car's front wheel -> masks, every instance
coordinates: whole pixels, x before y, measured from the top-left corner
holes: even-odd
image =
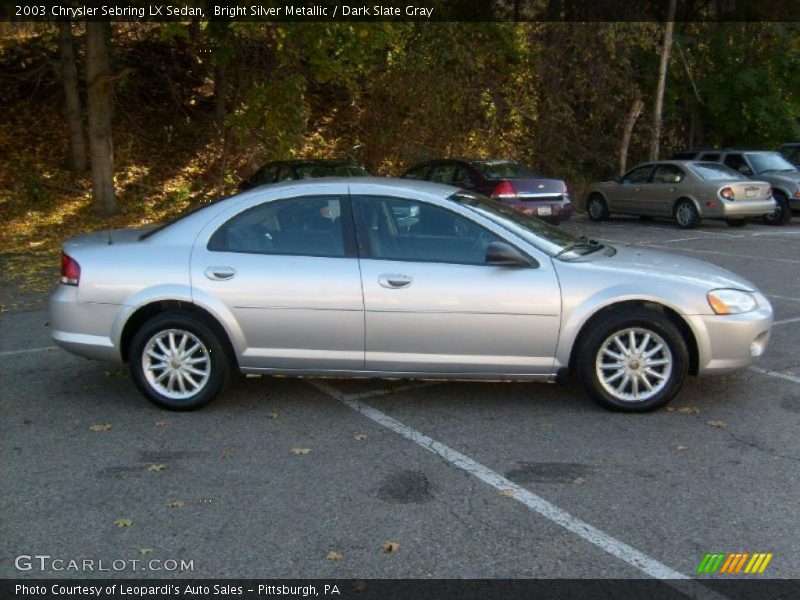
[[[773,197],[776,203],[776,209],[771,213],[764,216],[764,222],[769,225],[782,226],[788,224],[792,217],[791,208],[789,205],[788,199],[781,191],[773,190]]]
[[[598,193],[592,193],[587,200],[587,212],[590,219],[595,222],[606,221],[610,215],[605,199]]]
[[[627,412],[646,412],[660,408],[670,401],[680,390],[687,374],[689,361],[687,346],[679,330],[665,315],[652,310],[636,308],[609,314],[592,329],[583,341],[583,347],[578,359],[578,371],[585,389],[596,402],[608,409]]]
[[[154,316],[137,331],[132,340],[129,355],[130,370],[138,388],[151,401],[161,407],[172,410],[192,410],[202,407],[214,399],[223,388],[229,378],[229,361],[223,345],[216,333],[204,323],[193,316],[177,312],[169,312]]]

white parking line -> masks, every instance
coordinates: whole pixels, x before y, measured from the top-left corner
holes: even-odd
[[[796,318],[792,318],[781,320],[775,321],[773,322],[773,326],[778,325],[783,325],[793,323],[800,322],[800,317],[794,317]]]
[[[379,390],[371,396],[369,392],[347,395],[322,381],[308,381],[311,385],[366,417],[435,454],[455,467],[473,476],[499,491],[512,490],[514,499],[546,518],[653,578],[664,580],[692,598],[720,599],[725,597],[692,580],[688,577],[561,509],[548,501],[465,455],[419,432],[359,400],[389,393],[395,390]]]
[[[760,367],[756,366],[751,366],[747,368],[754,372],[765,375],[786,380],[789,381],[800,384],[800,377],[784,373],[774,371]]]
[[[785,296],[773,294],[766,294],[768,297],[783,300],[787,300],[791,301],[800,302],[800,298]]]
[[[41,347],[29,349],[18,350],[12,351],[8,351],[0,352],[0,357],[11,356],[23,354],[54,350],[57,349],[57,346],[48,346],[46,347]]]

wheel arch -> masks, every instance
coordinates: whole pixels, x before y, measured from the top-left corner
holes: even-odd
[[[686,344],[689,355],[689,374],[697,375],[699,368],[699,350],[697,340],[691,327],[678,311],[662,303],[645,299],[632,299],[613,303],[603,306],[590,315],[582,324],[572,344],[569,359],[568,368],[571,373],[575,372],[579,353],[588,334],[595,324],[610,314],[634,307],[643,308],[657,312],[668,318],[678,329]]]
[[[699,216],[702,217],[702,211],[699,203],[696,199],[691,196],[687,195],[682,195],[675,199],[672,205],[672,215],[674,216],[677,207],[679,203],[685,200],[690,201],[695,207],[697,211]]]
[[[229,334],[218,318],[208,310],[190,301],[177,299],[160,299],[142,305],[135,309],[125,322],[120,335],[120,354],[126,363],[129,358],[129,347],[136,332],[150,319],[159,314],[172,311],[180,312],[195,317],[213,330],[225,347],[232,365],[238,368],[238,359]]]

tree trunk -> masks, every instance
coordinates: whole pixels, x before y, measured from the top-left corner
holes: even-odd
[[[66,21],[59,21],[59,42],[61,62],[61,71],[65,100],[65,113],[69,131],[71,155],[71,168],[74,172],[81,173],[87,170],[86,144],[83,129],[83,121],[80,101],[78,79],[71,22]]]
[[[619,175],[625,174],[626,168],[628,151],[632,134],[635,124],[644,108],[644,104],[637,89],[637,93],[628,116],[624,129],[619,152]]]
[[[217,125],[221,130],[226,116],[226,101],[227,83],[226,66],[218,63],[215,67],[214,80],[214,118]]]
[[[650,160],[658,160],[660,147],[660,140],[662,120],[663,102],[671,46],[673,33],[675,12],[676,12],[676,0],[670,0],[662,50],[658,82],[656,94],[653,121],[653,128],[650,149]]]
[[[88,98],[87,107],[88,112],[93,201],[96,211],[104,215],[111,215],[117,213],[117,204],[114,186],[114,169],[111,119],[111,85],[109,67],[108,49],[110,37],[110,23],[86,21]]]

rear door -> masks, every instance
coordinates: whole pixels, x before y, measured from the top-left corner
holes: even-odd
[[[208,305],[229,319],[229,326],[238,332],[240,365],[245,368],[262,368],[314,370],[327,369],[362,369],[364,359],[364,317],[360,275],[346,185],[317,186],[314,194],[257,203],[244,209],[234,209],[214,220],[198,238],[190,261],[193,292],[196,303]]]
[[[551,374],[560,322],[560,289],[549,257],[541,257],[536,267],[503,267],[487,265],[484,257],[489,243],[500,240],[499,236],[454,211],[413,198],[353,195],[353,201],[358,228],[366,322],[365,365],[366,370],[412,373],[485,374]],[[419,221],[408,231],[398,226],[397,215],[412,213]]]
[[[642,206],[642,214],[653,216],[671,217],[674,203],[682,195],[681,190],[684,186],[686,174],[678,165],[670,164],[660,164],[655,167],[652,178],[652,183],[647,186],[648,191]]]

